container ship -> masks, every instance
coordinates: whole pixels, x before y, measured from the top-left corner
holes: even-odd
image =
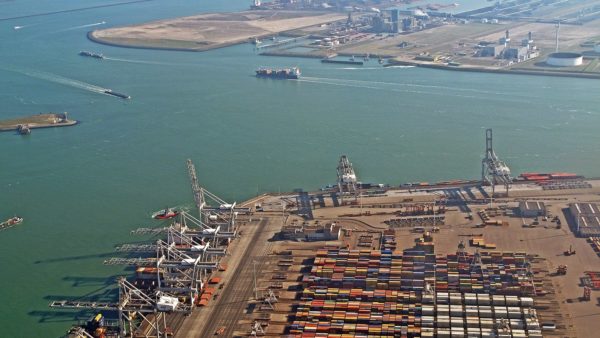
[[[261,68],[256,71],[256,76],[259,77],[271,78],[280,79],[299,79],[301,75],[301,71],[297,66],[292,68],[277,69],[265,68]]]
[[[99,59],[103,59],[105,58],[102,53],[97,53],[86,51],[80,51],[79,55],[82,56],[92,57],[95,58]]]

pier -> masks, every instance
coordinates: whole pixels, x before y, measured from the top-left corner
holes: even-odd
[[[4,120],[0,121],[0,131],[14,131],[19,130],[20,126],[25,126],[31,129],[72,126],[77,124],[78,121],[69,119],[66,112],[64,113],[48,113],[28,116],[19,118]]]

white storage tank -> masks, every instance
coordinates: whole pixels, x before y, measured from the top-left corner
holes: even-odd
[[[555,52],[557,53],[552,53],[548,55],[546,62],[549,65],[561,67],[578,66],[583,63],[583,55],[579,53],[571,52]]]

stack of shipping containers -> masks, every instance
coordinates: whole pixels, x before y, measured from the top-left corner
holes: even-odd
[[[290,337],[366,337],[370,336],[387,337],[541,337],[540,327],[533,305],[533,299],[525,296],[533,295],[533,287],[526,275],[528,263],[525,255],[499,252],[481,253],[481,265],[469,254],[454,254],[437,257],[433,252],[433,243],[420,241],[413,249],[406,250],[401,254],[383,246],[381,251],[326,248],[318,251],[310,273],[303,277],[303,292],[289,331]]]

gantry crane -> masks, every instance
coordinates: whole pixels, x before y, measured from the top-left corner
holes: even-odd
[[[482,161],[482,184],[488,183],[492,188],[492,197],[494,196],[495,190],[495,186],[499,184],[503,185],[505,188],[507,197],[512,181],[511,172],[508,166],[498,158],[493,149],[493,140],[492,129],[486,129],[486,151],[484,159]]]
[[[58,301],[54,301],[48,305],[52,308],[80,310],[87,309],[93,310],[114,311],[118,312],[118,337],[133,337],[142,336],[150,338],[156,338],[167,337],[170,333],[167,324],[166,314],[169,312],[189,312],[189,308],[186,304],[182,304],[178,302],[177,298],[163,292],[157,292],[149,294],[139,289],[129,282],[124,277],[120,277],[118,281],[119,293],[119,299],[117,303],[103,302]],[[95,333],[85,332],[89,335],[93,335]]]
[[[236,202],[228,203],[221,198],[205,189],[199,185],[194,164],[189,158],[187,161],[188,173],[190,178],[191,186],[195,201],[199,214],[199,219],[205,224],[212,226],[223,226],[226,232],[235,231],[235,222],[238,212],[241,211],[246,212],[248,208],[236,208]]]
[[[337,181],[340,203],[342,206],[344,203],[345,195],[353,196],[355,201],[358,197],[357,178],[355,172],[351,163],[346,155],[342,155],[340,158],[337,169]]]

